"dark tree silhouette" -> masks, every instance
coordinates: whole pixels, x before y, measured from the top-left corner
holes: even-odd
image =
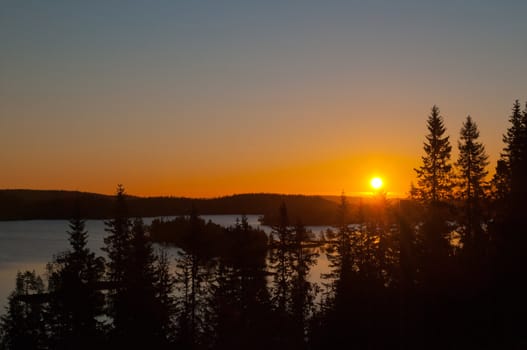
[[[429,133],[426,137],[426,141],[423,146],[426,155],[422,156],[423,164],[417,169],[413,169],[416,171],[418,179],[418,189],[419,197],[427,202],[431,201],[434,202],[447,199],[451,196],[452,183],[451,166],[450,162],[451,154],[451,147],[449,137],[444,135],[446,130],[438,107],[434,105],[428,118],[427,123],[427,128]]]
[[[500,207],[503,207],[504,205],[503,201],[509,196],[511,190],[510,183],[510,175],[509,168],[505,159],[499,159],[496,166],[495,173],[491,181],[491,192],[492,198],[496,201],[500,203]]]
[[[221,259],[213,275],[213,279],[209,289],[209,295],[208,307],[205,314],[206,326],[206,337],[205,342],[209,348],[221,349],[242,348],[244,334],[241,330],[243,327],[240,314],[242,310],[236,294],[237,286],[236,275],[233,267],[227,266]],[[236,336],[237,332],[241,336]]]
[[[478,142],[479,132],[476,123],[473,122],[471,117],[468,115],[460,132],[460,141],[458,141],[459,156],[456,164],[459,174],[459,181],[460,195],[465,203],[465,214],[466,216],[464,221],[466,229],[463,239],[465,244],[471,244],[477,239],[476,235],[481,239],[482,232],[481,223],[481,200],[485,195],[485,178],[489,172],[485,169],[489,163],[483,144]]]
[[[271,298],[275,319],[273,323],[275,328],[273,332],[275,341],[286,348],[294,346],[294,340],[291,335],[293,331],[293,326],[291,310],[291,306],[293,283],[293,277],[294,269],[292,257],[293,229],[290,225],[287,208],[285,202],[282,202],[279,209],[279,216],[278,223],[272,226],[271,237],[273,237],[268,266],[273,275],[271,291]]]
[[[133,223],[130,245],[130,254],[121,288],[122,288],[121,299],[117,300],[119,313],[117,318],[120,322],[116,326],[117,336],[120,342],[124,342],[140,348],[151,346],[155,348],[164,348],[168,346],[168,337],[165,332],[169,329],[169,319],[165,309],[170,305],[163,304],[160,293],[159,276],[157,272],[158,263],[144,225],[142,219],[136,218]],[[167,268],[160,265],[161,269]],[[166,294],[162,298],[166,300]]]
[[[248,348],[267,349],[272,346],[270,338],[261,334],[272,334],[271,307],[266,282],[265,260],[267,251],[267,238],[264,232],[253,228],[249,225],[246,217],[242,216],[241,220],[237,220],[236,225],[225,229],[225,239],[227,243],[224,254],[219,258],[212,281],[209,286],[209,300],[207,323],[210,329],[210,347],[217,349],[229,349]]]
[[[291,278],[292,274],[291,257],[291,244],[293,237],[293,230],[289,225],[289,221],[286,204],[282,203],[279,210],[279,224],[273,225],[271,235],[273,235],[275,247],[271,250],[270,267],[273,272],[273,282],[272,299],[278,313],[283,315],[287,315],[291,291]]]
[[[527,163],[527,105],[522,114],[519,101],[517,99],[513,105],[512,112],[509,118],[510,126],[503,138],[505,145],[500,158],[497,163],[496,172],[492,181],[492,189],[493,195],[496,200],[495,207],[495,231],[502,231],[498,235],[497,239],[500,240],[506,236],[513,239],[522,239],[522,235],[517,235],[518,229],[516,228],[523,226],[525,212],[526,212],[525,198],[527,195]],[[519,241],[513,244],[520,243]]]
[[[204,223],[199,216],[196,208],[193,206],[188,220],[189,224],[188,233],[185,238],[184,247],[176,261],[176,285],[181,293],[176,300],[177,308],[178,323],[176,327],[177,335],[177,344],[183,347],[193,348],[199,345],[203,331],[203,311],[205,295],[204,285],[208,278],[207,271],[204,267],[205,259]]]
[[[527,309],[527,302],[525,298],[527,291],[521,277],[524,273],[525,259],[525,248],[527,244],[527,237],[524,232],[527,203],[525,199],[527,195],[527,124],[527,109],[521,113],[520,101],[516,100],[513,105],[512,112],[509,118],[510,125],[503,139],[505,146],[497,165],[496,174],[493,180],[494,190],[498,198],[494,206],[495,214],[489,228],[495,253],[492,263],[493,273],[492,287],[494,291],[493,297],[497,300],[494,310],[497,320],[495,334],[502,339],[502,346],[510,348],[527,345],[527,339],[521,329]]]
[[[327,256],[329,261],[330,273],[323,275],[328,293],[322,301],[321,309],[316,314],[311,326],[312,348],[343,348],[342,344],[347,344],[351,347],[364,348],[389,348],[398,342],[394,325],[399,321],[395,318],[397,282],[398,252],[388,232],[383,232],[388,226],[383,199],[373,208],[368,224],[351,225],[347,219],[348,204],[346,198],[342,195],[338,216],[340,220],[333,239],[327,244]],[[381,333],[384,337],[377,337]]]
[[[191,295],[193,293],[192,286],[196,286],[196,283],[191,283],[192,273],[191,273],[193,262],[192,255],[185,252],[180,252],[181,256],[176,259],[176,277],[175,275],[176,288],[180,293],[176,299],[176,314],[177,318],[176,331],[176,341],[177,345],[183,348],[193,348],[196,340],[196,331],[194,323],[191,323],[191,319],[196,317],[192,315],[196,313],[192,308]]]
[[[509,118],[510,126],[507,130],[505,135],[503,135],[503,141],[506,145],[504,148],[502,155],[507,161],[512,170],[522,161],[525,156],[524,152],[525,134],[525,113],[521,113],[521,108],[519,100],[516,100],[513,105],[512,112]]]
[[[311,316],[314,312],[314,302],[317,291],[314,284],[308,280],[308,275],[311,269],[316,263],[318,256],[318,252],[308,246],[310,238],[309,234],[302,222],[298,220],[293,232],[291,247],[291,256],[293,269],[292,274],[291,303],[292,325],[293,329],[292,336],[295,348],[300,349],[306,347],[305,340],[307,337],[308,324]]]
[[[348,205],[346,197],[342,193],[340,204],[337,211],[337,216],[338,224],[336,233],[332,234],[333,238],[331,239],[326,248],[327,258],[329,262],[330,272],[322,276],[326,281],[324,284],[325,289],[320,307],[320,309],[315,316],[311,325],[311,340],[313,348],[338,347],[349,335],[344,333],[344,324],[348,324],[349,320],[348,318],[352,309],[350,298],[352,294],[353,282],[353,265],[351,239],[351,231],[348,224]]]
[[[174,294],[175,292],[175,278],[170,270],[170,262],[166,250],[160,249],[157,254],[154,269],[155,275],[154,286],[157,311],[156,316],[157,324],[160,330],[157,330],[161,336],[161,341],[163,344],[175,342],[175,326],[176,302]]]
[[[346,304],[351,291],[347,289],[352,286],[353,264],[351,230],[349,226],[349,205],[344,194],[342,194],[339,207],[337,211],[338,225],[336,228],[336,236],[332,245],[328,247],[327,254],[331,271],[323,277],[329,282],[325,285],[329,288],[329,302],[332,308],[336,310],[342,310],[346,309]]]
[[[128,304],[126,302],[126,292],[125,281],[129,267],[131,252],[131,223],[128,215],[128,211],[125,198],[125,191],[122,185],[117,186],[114,214],[113,218],[105,222],[105,230],[109,234],[104,239],[105,246],[102,248],[107,254],[108,259],[107,264],[107,275],[108,280],[112,286],[108,294],[107,314],[112,318],[113,324],[112,337],[116,343],[123,340],[127,322],[126,317]]]
[[[53,261],[47,265],[48,275],[48,291],[50,296],[47,320],[51,329],[51,347],[55,349],[90,349],[102,343],[103,337],[102,323],[97,318],[103,314],[104,296],[98,287],[104,274],[104,259],[97,256],[87,248],[88,233],[77,209],[75,217],[70,220],[69,241],[72,249],[55,257]]]
[[[488,202],[486,177],[488,173],[486,169],[489,163],[483,144],[478,142],[479,132],[476,124],[468,115],[460,131],[460,139],[458,143],[459,154],[456,166],[458,181],[459,199],[461,203],[461,214],[459,218],[461,244],[456,250],[453,262],[453,269],[447,273],[454,277],[449,282],[448,288],[458,291],[454,297],[450,297],[447,305],[442,305],[442,314],[450,313],[454,316],[456,328],[465,329],[458,334],[456,340],[461,347],[481,347],[482,341],[475,335],[479,332],[487,332],[490,314],[488,304],[491,304],[488,291],[490,290],[488,282],[489,268],[489,256],[488,221]]]
[[[510,191],[508,195],[509,205],[508,211],[521,218],[524,214],[520,208],[527,194],[527,184],[525,180],[527,177],[527,105],[522,114],[519,101],[516,100],[512,109],[512,113],[509,118],[510,126],[503,138],[505,145],[504,149],[501,155],[501,165],[504,169],[500,172],[501,180],[506,182]],[[504,173],[508,175],[503,176]]]
[[[39,298],[45,290],[43,280],[33,271],[27,271],[23,273],[18,272],[16,279],[16,287],[9,297],[7,309],[7,313],[0,318],[0,345],[2,349],[9,350],[20,350],[25,349],[30,350],[45,349],[47,344],[47,333],[44,320],[44,312],[42,302]]]
[[[267,235],[261,230],[252,228],[249,224],[246,216],[242,216],[241,220],[229,234],[234,236],[229,250],[228,259],[232,264],[236,285],[236,298],[239,302],[238,313],[241,323],[241,329],[245,330],[243,336],[235,336],[243,347],[269,348],[271,344],[270,338],[263,340],[256,347],[253,340],[260,338],[262,333],[270,333],[271,326],[268,322],[271,312],[271,305],[267,282],[266,259],[268,251],[267,242]]]
[[[108,276],[110,285],[108,314],[113,321],[110,339],[112,346],[130,346],[142,348],[149,346],[160,348],[168,346],[170,335],[170,304],[171,282],[167,274],[166,261],[159,262],[154,252],[148,235],[142,219],[138,218],[131,224],[127,211],[124,188],[119,184],[117,191],[115,216],[105,223],[109,234],[105,239],[105,250],[108,254]]]

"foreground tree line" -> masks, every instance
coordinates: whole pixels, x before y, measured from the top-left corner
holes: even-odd
[[[105,258],[98,257],[86,247],[88,236],[79,212],[71,219],[69,232],[70,250],[59,254],[49,263],[44,278],[29,271],[19,273],[7,309],[0,322],[1,349],[179,348],[186,349],[325,349],[338,348],[381,349],[398,347],[403,349],[522,348],[527,346],[525,315],[527,311],[526,290],[523,282],[526,240],[524,226],[527,165],[527,111],[516,100],[509,118],[510,125],[503,139],[505,146],[492,180],[487,182],[488,162],[476,124],[469,116],[463,124],[458,142],[459,156],[456,162],[451,161],[451,145],[438,107],[434,106],[428,119],[422,164],[416,171],[418,180],[408,200],[390,200],[382,193],[376,193],[376,205],[367,211],[360,207],[350,208],[343,195],[338,211],[338,225],[316,237],[299,221],[290,220],[285,202],[278,209],[277,221],[269,235],[250,226],[243,215],[235,226],[224,228],[203,220],[194,208],[187,216],[170,221],[154,221],[148,228],[142,220],[129,218],[124,187],[118,186],[113,219],[106,221]],[[326,258],[330,267],[319,283],[315,283],[317,261]],[[163,248],[154,249],[154,242],[178,246],[178,254],[171,258]]]

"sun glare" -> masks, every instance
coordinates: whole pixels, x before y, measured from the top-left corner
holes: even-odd
[[[378,177],[375,177],[371,179],[370,182],[371,187],[376,190],[380,189],[383,185],[383,183],[382,179]]]

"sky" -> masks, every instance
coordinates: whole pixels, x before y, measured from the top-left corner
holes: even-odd
[[[433,104],[439,106],[453,146],[453,161],[457,156],[457,140],[463,120],[470,114],[477,124],[493,168],[503,146],[502,135],[506,130],[513,101],[519,99],[523,106],[527,98],[526,60],[527,54],[527,1],[343,1],[272,1],[190,1],[51,1],[0,1],[0,188],[62,189],[113,194],[117,184],[123,184],[131,195],[204,197],[263,192],[328,195],[369,193],[369,180],[374,176],[383,177],[387,193],[404,196],[415,179],[414,168],[420,165],[428,115]]]

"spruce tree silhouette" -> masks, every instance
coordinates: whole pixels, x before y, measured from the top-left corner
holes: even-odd
[[[288,301],[290,296],[290,292],[292,269],[290,262],[291,246],[293,235],[293,231],[289,224],[289,221],[286,204],[282,203],[279,209],[279,221],[277,225],[273,225],[271,233],[276,240],[274,241],[275,245],[270,260],[270,266],[274,273],[273,280],[273,291],[272,296],[276,309],[279,314],[286,315],[288,310]]]
[[[104,339],[103,324],[98,320],[104,310],[104,296],[99,287],[104,275],[104,259],[97,256],[87,248],[88,233],[85,229],[85,222],[81,218],[77,204],[74,217],[70,220],[68,233],[71,250],[58,255],[47,266],[49,302],[47,317],[51,335],[50,346],[55,349],[69,349],[73,348],[88,349],[101,345]]]
[[[267,238],[264,232],[249,225],[246,216],[242,216],[241,220],[237,220],[236,225],[225,229],[225,241],[227,245],[223,254],[218,261],[215,270],[214,275],[208,288],[210,297],[208,301],[208,325],[210,329],[210,347],[217,349],[242,349],[246,348],[267,349],[272,346],[270,337],[263,335],[272,333],[271,307],[266,282],[266,272]]]
[[[176,301],[177,307],[177,315],[178,319],[176,328],[177,334],[177,344],[182,347],[190,348],[194,348],[198,346],[202,340],[201,337],[204,331],[202,313],[204,294],[204,285],[207,280],[206,271],[204,267],[205,257],[204,253],[206,245],[204,234],[204,222],[199,216],[196,208],[193,205],[188,220],[188,232],[186,232],[183,243],[183,250],[180,255],[176,260],[176,286],[180,290],[180,294]]]
[[[458,141],[459,156],[456,165],[459,175],[459,182],[460,196],[465,204],[465,217],[463,221],[465,225],[466,229],[462,238],[465,245],[472,246],[483,239],[482,225],[482,200],[485,196],[485,179],[488,173],[485,167],[489,164],[484,145],[478,142],[479,132],[476,123],[473,122],[471,117],[468,115],[460,132],[460,141]]]
[[[314,311],[314,302],[316,295],[316,289],[314,284],[308,280],[310,270],[315,264],[319,254],[313,248],[309,248],[308,244],[310,239],[309,233],[299,218],[293,230],[293,236],[291,244],[291,256],[293,269],[292,274],[291,303],[292,325],[293,330],[291,335],[295,348],[299,349],[306,348],[306,339],[309,321]]]
[[[499,194],[495,209],[495,214],[489,229],[495,253],[495,259],[492,263],[494,274],[493,286],[494,290],[493,296],[497,301],[492,309],[495,313],[494,321],[496,325],[494,333],[501,346],[510,347],[524,347],[527,343],[527,337],[521,329],[524,322],[523,316],[527,311],[527,302],[524,296],[527,290],[520,276],[524,274],[525,248],[527,244],[527,238],[524,231],[527,204],[525,200],[527,193],[527,132],[527,105],[522,114],[520,104],[517,99],[513,105],[509,121],[510,125],[503,138],[505,145],[500,159],[497,164],[496,174],[493,180],[495,193]]]
[[[337,223],[336,232],[327,247],[327,258],[329,262],[330,272],[322,276],[326,281],[324,284],[326,289],[325,296],[321,308],[311,324],[311,346],[318,349],[329,348],[344,348],[343,344],[355,344],[353,338],[350,339],[349,320],[352,310],[353,264],[351,240],[351,231],[349,225],[349,206],[346,196],[342,193],[339,206],[337,212]]]
[[[110,333],[111,344],[116,346],[121,343],[125,342],[127,338],[128,311],[127,309],[130,305],[126,302],[127,298],[126,293],[125,281],[131,254],[131,222],[128,216],[128,210],[125,198],[125,189],[120,183],[117,188],[115,201],[114,214],[110,220],[105,221],[105,231],[109,234],[104,239],[105,246],[101,249],[107,253],[107,279],[111,287],[108,293],[108,300],[107,311],[108,315],[112,320],[112,329]]]
[[[110,234],[105,239],[105,250],[108,255],[108,276],[111,288],[109,294],[109,315],[113,321],[112,328],[110,332],[110,346],[115,347],[121,347],[143,349],[150,346],[162,349],[169,345],[171,324],[169,324],[171,315],[166,313],[170,308],[170,297],[166,293],[171,293],[171,282],[167,274],[166,262],[159,264],[142,219],[136,218],[132,224],[128,216],[124,187],[119,185],[117,190],[115,216],[105,223]]]
[[[33,271],[26,271],[24,272],[18,272],[16,278],[16,287],[9,297],[7,311],[0,319],[0,345],[2,349],[9,350],[20,350],[25,349],[29,350],[43,349],[48,345],[47,333],[45,325],[45,315],[42,302],[36,298],[30,297],[41,295],[45,290],[43,280]]]
[[[425,154],[422,158],[422,165],[415,170],[418,180],[418,192],[421,199],[434,202],[451,197],[452,181],[451,166],[450,162],[451,152],[451,147],[449,137],[444,135],[446,130],[443,120],[438,107],[434,105],[428,118],[427,123],[427,128],[429,132],[423,147]]]
[[[273,333],[274,341],[286,348],[293,346],[293,341],[291,335],[293,331],[293,327],[291,311],[291,302],[293,282],[292,246],[293,238],[293,229],[290,225],[286,203],[282,202],[279,209],[278,224],[271,226],[273,239],[273,245],[271,248],[269,262],[269,269],[273,275],[271,291],[271,298],[275,319],[274,323],[275,329]]]

